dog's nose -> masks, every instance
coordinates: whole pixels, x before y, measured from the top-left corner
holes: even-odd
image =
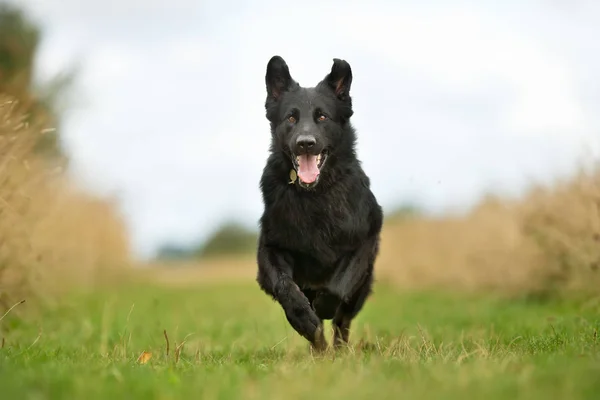
[[[316,140],[314,136],[310,135],[301,135],[297,138],[296,142],[296,146],[297,150],[298,153],[310,151],[316,144]]]

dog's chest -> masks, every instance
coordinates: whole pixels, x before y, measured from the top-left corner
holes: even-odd
[[[360,237],[363,233],[361,228],[364,224],[365,218],[361,213],[359,207],[352,203],[350,195],[345,196],[342,194],[318,196],[297,196],[291,191],[283,194],[270,211],[271,219],[271,230],[274,234],[272,238],[288,249],[313,255],[325,263],[335,262],[337,258],[353,249],[360,241]]]

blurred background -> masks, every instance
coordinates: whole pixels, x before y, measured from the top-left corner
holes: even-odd
[[[73,281],[77,287],[96,284],[135,267],[146,267],[164,281],[216,274],[232,277],[253,277],[257,222],[263,209],[258,184],[268,153],[270,134],[264,111],[266,63],[275,53],[285,58],[296,81],[311,87],[329,72],[334,57],[346,59],[353,68],[354,125],[358,132],[358,153],[386,216],[377,276],[400,285],[442,285],[464,288],[486,288],[540,294],[570,289],[597,288],[600,262],[600,176],[597,169],[600,148],[600,3],[593,1],[443,1],[213,2],[182,0],[123,0],[118,7],[96,0],[22,0],[0,3],[0,232],[0,300],[6,305],[23,293],[49,294],[50,281]]]

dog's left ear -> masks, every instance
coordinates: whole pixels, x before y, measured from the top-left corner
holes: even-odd
[[[352,72],[349,63],[344,60],[333,58],[333,65],[330,73],[326,76],[324,80],[340,100],[347,100],[349,94],[352,81]]]

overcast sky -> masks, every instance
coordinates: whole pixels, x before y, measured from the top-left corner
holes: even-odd
[[[258,186],[270,138],[264,111],[266,63],[274,53],[285,57],[293,77],[303,85],[313,86],[329,72],[334,57],[346,59],[353,67],[354,124],[358,132],[358,153],[372,181],[373,190],[387,212],[403,201],[417,202],[434,212],[471,206],[487,191],[518,195],[532,180],[544,182],[573,170],[583,157],[597,157],[600,128],[600,1],[370,1],[278,1],[212,2],[193,0],[121,0],[112,4],[98,0],[20,0],[43,25],[45,34],[38,67],[41,78],[76,63],[80,65],[77,108],[67,117],[64,135],[65,146],[72,156],[73,175],[101,194],[118,195],[138,255],[148,256],[164,241],[185,243],[203,238],[221,222],[231,216],[255,227],[263,207]]]

